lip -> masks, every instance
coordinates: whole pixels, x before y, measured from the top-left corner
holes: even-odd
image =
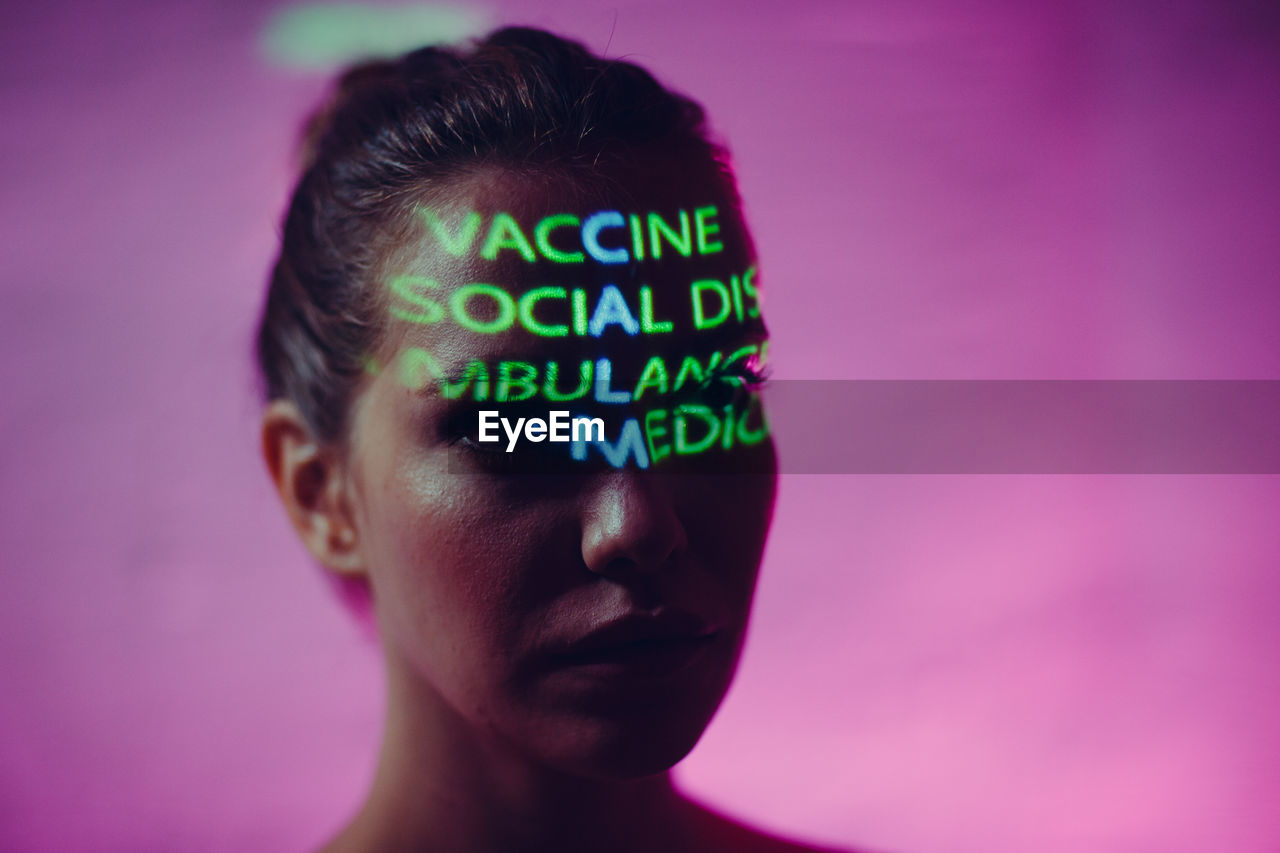
[[[720,629],[685,611],[661,610],[653,613],[630,613],[597,626],[574,638],[551,646],[547,657],[555,668],[567,668],[604,676],[661,676],[673,674],[691,665],[719,637]]]

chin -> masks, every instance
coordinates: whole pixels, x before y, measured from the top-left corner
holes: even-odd
[[[673,677],[597,683],[583,676],[553,692],[554,702],[525,719],[541,718],[528,741],[541,761],[564,772],[592,778],[615,780],[636,779],[665,772],[685,757],[698,742],[716,712],[730,684],[736,667],[737,648],[709,656],[707,661]]]
[[[565,730],[555,743],[543,745],[540,757],[545,763],[564,773],[593,779],[619,781],[637,779],[663,773],[683,759],[693,748],[705,730],[709,719],[664,719],[659,721],[638,719],[628,725],[616,720],[607,721],[593,720],[565,721]]]

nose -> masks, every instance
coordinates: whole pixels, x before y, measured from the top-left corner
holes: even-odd
[[[626,575],[651,574],[670,566],[688,546],[687,532],[676,510],[669,485],[651,473],[625,469],[604,476],[598,487],[588,496],[584,512],[582,551],[585,563],[592,572],[621,579]]]

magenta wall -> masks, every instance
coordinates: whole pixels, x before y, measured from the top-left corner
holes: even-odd
[[[3,261],[0,662],[0,850],[291,850],[317,844],[355,807],[370,773],[380,714],[378,660],[294,542],[256,458],[251,331],[287,186],[290,139],[323,78],[268,62],[258,39],[274,10],[212,1],[101,4],[86,1],[7,8],[0,35]],[[779,376],[815,378],[1280,378],[1280,15],[1266,2],[1223,2],[635,2],[608,9],[584,0],[511,0],[487,6],[488,21],[542,24],[641,62],[702,98],[733,145],[763,258]],[[819,840],[922,853],[1010,851],[1274,851],[1280,834],[1280,479],[1273,476],[993,476],[787,476],[746,660],[730,700],[680,775],[693,792],[768,826]]]

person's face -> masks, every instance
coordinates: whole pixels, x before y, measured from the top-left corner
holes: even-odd
[[[775,494],[773,446],[768,438],[688,453],[708,429],[705,419],[685,423],[683,449],[675,444],[677,402],[699,402],[696,374],[676,393],[677,375],[687,357],[707,367],[718,351],[726,373],[738,373],[767,335],[752,298],[733,296],[754,263],[746,231],[723,190],[703,172],[668,167],[661,174],[631,175],[609,189],[588,191],[492,173],[463,183],[448,205],[424,208],[416,238],[389,263],[387,280],[409,275],[389,297],[390,327],[375,376],[357,400],[349,446],[356,527],[387,657],[481,737],[506,744],[536,762],[577,774],[621,779],[661,771],[678,761],[695,743],[727,690],[740,650]],[[489,447],[477,443],[479,409],[514,420],[559,409],[603,418],[609,442],[620,441],[613,461],[591,446],[584,464],[569,459],[569,445],[527,441],[506,454],[507,437]],[[531,386],[502,385],[502,362],[526,362],[539,371]],[[555,389],[568,396],[590,371],[587,393],[563,403],[545,397],[548,362],[559,365]],[[638,214],[638,229],[606,216],[594,238],[582,233],[593,213],[613,210]],[[655,260],[647,214],[653,210],[676,231],[675,245],[659,232],[662,258]],[[460,287],[477,283],[495,285],[510,295],[513,316],[489,290],[450,304]],[[556,473],[527,473],[519,464],[530,455],[564,462]],[[730,301],[726,307],[711,284],[699,288],[700,322],[694,320],[692,283],[719,281]],[[645,439],[625,446],[618,438],[630,418]],[[457,384],[444,394],[423,353]],[[489,387],[479,394],[472,361],[484,363]],[[521,235],[494,223],[498,212],[509,213]],[[614,302],[599,303],[612,283],[626,308]],[[689,217],[689,241],[682,241],[680,210]],[[608,359],[611,378],[602,385],[600,359]],[[539,389],[517,405],[520,387]],[[525,300],[535,288],[562,288]],[[538,230],[553,213],[566,216]]]

